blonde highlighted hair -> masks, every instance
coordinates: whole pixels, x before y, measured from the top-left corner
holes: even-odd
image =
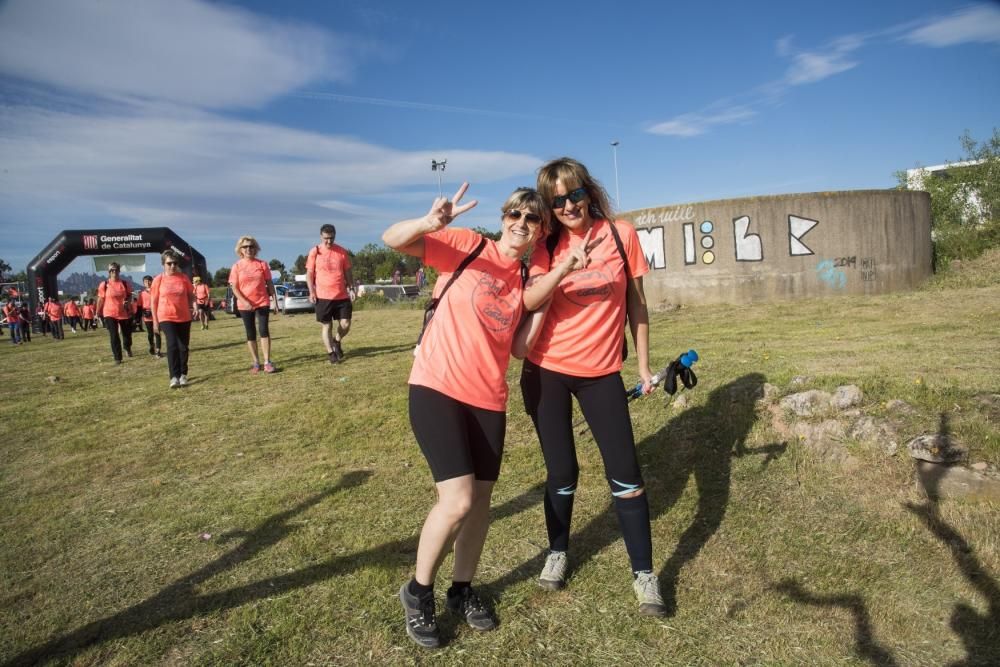
[[[236,256],[242,258],[241,247],[248,244],[254,247],[259,253],[260,249],[260,246],[257,240],[251,236],[243,236],[236,242],[235,251]]]
[[[525,209],[538,215],[542,220],[540,235],[542,237],[547,235],[551,225],[551,212],[550,207],[540,193],[534,189],[526,187],[519,187],[511,194],[501,207],[501,214],[505,215],[508,211]]]
[[[609,221],[613,221],[614,212],[611,206],[609,196],[601,183],[591,176],[585,166],[577,160],[567,157],[563,157],[551,161],[541,167],[538,172],[537,181],[537,189],[546,203],[547,208],[551,208],[555,193],[557,180],[561,182],[568,192],[582,187],[586,190],[588,201],[588,212],[591,218],[595,220],[605,219]]]

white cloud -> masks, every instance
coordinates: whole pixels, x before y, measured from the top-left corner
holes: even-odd
[[[1000,43],[1000,9],[995,5],[976,5],[961,9],[946,17],[932,20],[913,30],[904,37],[908,42],[933,47],[943,47],[972,42],[991,43]]]
[[[349,78],[353,67],[346,55],[346,43],[327,32],[305,25],[267,21],[236,8],[190,0],[11,0],[0,6],[0,73],[96,96],[150,99],[209,108],[256,105],[318,80],[343,80]]]
[[[653,134],[687,137],[702,135],[715,126],[735,123],[747,120],[755,115],[754,111],[744,106],[739,106],[716,113],[691,113],[678,116],[670,120],[652,125],[646,131]]]

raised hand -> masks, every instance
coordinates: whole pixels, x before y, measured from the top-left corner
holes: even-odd
[[[593,231],[592,227],[586,234],[581,242],[575,246],[571,247],[568,256],[562,261],[567,273],[579,269],[586,268],[590,262],[589,254],[606,238],[603,235],[591,241]]]
[[[470,185],[464,182],[457,191],[452,200],[441,197],[435,198],[430,210],[424,219],[427,226],[427,233],[440,230],[452,222],[456,217],[473,208],[479,203],[476,199],[462,205],[458,205]]]

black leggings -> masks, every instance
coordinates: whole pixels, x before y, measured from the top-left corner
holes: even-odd
[[[150,354],[161,352],[161,337],[160,333],[154,332],[153,323],[151,320],[144,320],[144,323],[147,335],[147,339],[149,346],[149,350]]]
[[[104,323],[109,333],[110,343],[114,360],[121,362],[123,346],[126,352],[131,352],[132,344],[132,328],[130,319],[117,319],[109,317],[104,317]]]
[[[245,328],[247,341],[256,341],[258,332],[261,338],[269,338],[269,328],[268,328],[270,309],[267,307],[260,307],[253,310],[240,310],[239,312]],[[256,318],[256,329],[254,322]]]
[[[643,481],[638,462],[630,416],[625,396],[624,384],[618,372],[592,378],[572,376],[544,369],[525,359],[520,382],[526,410],[534,424],[541,444],[547,472],[545,499],[546,525],[551,549],[565,552],[568,548],[573,501],[579,474],[572,423],[572,397],[576,397],[599,449],[633,568],[637,571],[651,569],[651,544],[647,498],[644,493],[632,498],[621,497],[643,489]]]
[[[188,373],[188,361],[191,326],[191,322],[182,322],[160,321],[159,326],[166,339],[167,361],[170,378],[177,378]]]

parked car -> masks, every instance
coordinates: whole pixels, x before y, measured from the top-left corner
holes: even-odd
[[[226,312],[238,317],[239,313],[237,305],[237,300],[234,294],[231,286],[227,286],[226,293],[224,298],[225,308]],[[285,285],[276,284],[275,289],[279,303],[284,304],[284,299],[287,287]],[[275,306],[275,300],[271,297],[271,309],[274,310]],[[282,310],[285,308],[282,305]]]
[[[297,281],[287,286],[284,298],[284,310],[286,313],[303,312],[315,312],[315,304],[311,303],[309,299],[308,283],[301,281]]]

